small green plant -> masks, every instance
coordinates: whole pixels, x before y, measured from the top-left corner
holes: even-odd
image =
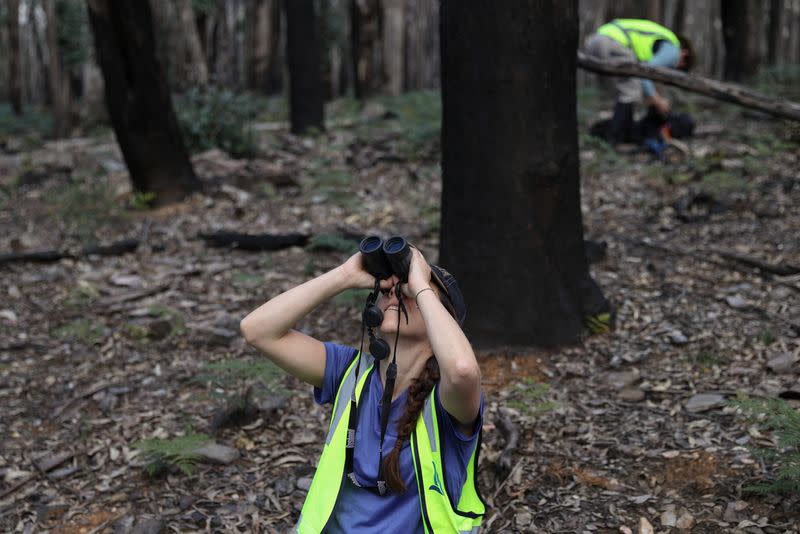
[[[553,401],[544,400],[550,389],[549,385],[545,383],[540,383],[531,378],[525,378],[522,382],[517,384],[511,394],[511,398],[505,403],[510,407],[514,408],[528,415],[539,415],[549,411],[557,407],[559,404]]]
[[[104,325],[87,318],[75,320],[55,330],[56,337],[63,339],[70,339],[79,341],[87,345],[92,345],[100,342],[104,335]]]
[[[747,191],[750,187],[749,182],[738,173],[723,171],[713,171],[702,177],[701,184],[701,188],[710,193],[715,194],[723,194]]]
[[[192,475],[198,456],[195,452],[198,448],[211,441],[210,437],[204,434],[195,434],[191,433],[184,436],[168,439],[152,438],[134,443],[133,447],[141,451],[146,461],[145,469],[149,476],[156,476],[172,466],[177,468],[188,476]]]
[[[152,205],[155,198],[155,193],[151,192],[136,192],[133,197],[131,201],[131,205],[133,209],[138,210],[142,210],[149,209]]]
[[[770,481],[745,488],[746,490],[760,493],[775,492],[791,492],[800,493],[800,411],[781,399],[752,399],[740,395],[732,404],[741,410],[747,417],[749,422],[758,424],[762,430],[774,432],[775,448],[751,447],[753,454],[764,461],[772,469],[773,477]]]
[[[309,251],[320,251],[324,252],[331,251],[356,253],[358,246],[358,242],[353,239],[337,234],[327,233],[322,233],[312,236],[309,243],[305,249]]]
[[[246,289],[253,289],[263,284],[264,280],[262,277],[255,274],[244,271],[234,271],[231,275],[231,279],[234,285]]]
[[[70,289],[64,301],[65,306],[72,309],[78,309],[86,306],[90,304],[99,297],[100,293],[96,286],[85,280],[79,280],[76,285],[71,288]]]
[[[774,343],[777,339],[774,332],[771,328],[767,328],[761,332],[759,336],[760,341],[765,345],[769,346]]]
[[[705,350],[698,353],[695,358],[695,364],[699,367],[700,371],[706,372],[710,370],[715,366],[722,364],[722,359],[718,355],[713,352],[709,350]]]
[[[595,335],[610,332],[612,327],[612,319],[611,314],[607,312],[604,312],[599,314],[585,317],[585,323],[590,332]]]
[[[256,114],[257,104],[254,98],[246,95],[238,95],[228,90],[213,88],[204,89],[192,88],[176,101],[176,106],[179,123],[185,140],[190,151],[197,152],[217,147],[236,157],[246,157],[254,155],[256,150],[251,123]]]
[[[268,199],[275,198],[277,194],[277,190],[274,184],[270,182],[265,182],[261,184],[260,188],[262,195]]]

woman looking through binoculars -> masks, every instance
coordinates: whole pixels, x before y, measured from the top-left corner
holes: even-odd
[[[475,485],[483,406],[480,371],[473,351],[460,326],[467,311],[455,278],[440,267],[429,265],[418,249],[411,247],[406,252],[407,273],[394,273],[381,279],[368,272],[361,251],[341,265],[271,299],[242,319],[241,330],[248,342],[290,374],[314,386],[316,403],[335,403],[325,446],[294,532],[379,532],[383,534],[422,532],[477,532],[486,509]],[[392,343],[392,358],[329,342],[324,343],[293,329],[295,324],[323,302],[345,290],[357,288],[374,289],[372,305],[377,307],[378,331]],[[371,348],[376,346],[370,327]]]

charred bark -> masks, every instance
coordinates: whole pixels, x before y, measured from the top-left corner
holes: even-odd
[[[609,311],[609,305],[590,275],[584,248],[580,195],[576,103],[576,55],[578,36],[577,1],[529,0],[498,4],[474,0],[444,0],[441,5],[443,191],[442,195],[441,262],[456,275],[467,299],[466,329],[476,346],[521,345],[549,346],[579,342],[587,319]]]
[[[291,131],[296,134],[303,134],[311,128],[324,129],[324,91],[321,74],[321,58],[318,27],[314,6],[314,0],[285,0],[287,27],[287,53],[290,89],[289,96]]]
[[[8,79],[9,87],[9,96],[12,108],[16,115],[22,115],[22,86],[20,62],[19,8],[19,0],[8,0],[8,15],[9,61]]]
[[[96,54],[104,76],[106,104],[112,123],[135,190],[154,193],[156,203],[163,204],[179,200],[201,187],[191,166],[172,105],[169,89],[163,72],[155,54],[153,27],[149,3],[136,0],[88,0],[90,22],[93,30]]]

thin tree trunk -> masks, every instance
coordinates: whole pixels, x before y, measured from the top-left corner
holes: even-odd
[[[93,30],[96,56],[104,75],[106,102],[113,127],[131,177],[134,188],[139,191],[153,193],[157,204],[163,204],[179,200],[200,187],[189,160],[173,109],[167,82],[155,53],[152,16],[148,2],[137,0],[88,0],[89,18]]]
[[[431,0],[408,0],[405,5],[406,15],[404,46],[404,90],[414,90],[438,87],[440,78],[439,9],[439,2]]]
[[[16,115],[22,115],[22,82],[20,61],[21,57],[20,50],[19,17],[19,0],[8,0],[8,13],[9,57],[8,77],[9,89],[9,97],[13,110]]]
[[[768,46],[767,57],[768,64],[773,65],[777,64],[777,56],[782,34],[782,0],[770,0],[769,9],[769,23],[767,41]]]
[[[55,0],[45,0],[45,10],[47,21],[47,40],[49,52],[49,63],[48,67],[49,81],[53,111],[53,137],[60,138],[68,134],[69,126],[70,80],[63,62],[58,41],[58,23],[55,10]]]
[[[753,23],[754,11],[755,6],[751,0],[721,0],[720,4],[725,52],[725,56],[723,76],[726,80],[735,81],[741,81],[747,77],[753,75],[757,70],[758,58],[756,52],[756,27]]]
[[[185,38],[185,42],[188,59],[188,83],[202,86],[206,86],[208,82],[208,71],[198,31],[192,6],[191,0],[176,0],[177,8],[181,23],[181,31]]]
[[[391,95],[399,95],[403,89],[403,82],[404,66],[403,62],[404,50],[404,0],[383,0],[382,5],[383,25],[383,61],[386,83],[386,92]]]
[[[255,0],[248,4],[247,31],[248,46],[246,47],[247,53],[247,85],[249,89],[261,92],[266,92],[270,59],[273,51],[270,47],[272,39],[271,33],[273,28],[271,19],[272,9],[271,0]]]
[[[442,196],[441,262],[456,275],[467,300],[466,332],[477,346],[520,345],[548,346],[579,342],[587,318],[608,312],[609,305],[590,276],[584,246],[580,197],[575,78],[578,31],[577,1],[521,0],[514,2],[488,2],[480,0],[443,0],[441,7],[442,99],[443,107],[442,140],[443,191]]]
[[[350,54],[351,74],[354,98],[359,100],[364,97],[363,84],[361,83],[359,63],[360,65],[361,19],[360,9],[358,4],[358,0],[349,0],[350,38]]]
[[[685,20],[685,0],[675,0],[675,9],[673,19],[672,31],[679,34],[683,33],[683,31]]]
[[[289,73],[290,93],[289,97],[291,129],[294,134],[304,134],[309,128],[324,129],[324,90],[321,78],[321,59],[316,16],[314,8],[314,0],[285,0],[287,27],[287,54]]]

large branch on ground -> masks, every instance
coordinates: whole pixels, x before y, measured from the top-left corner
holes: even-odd
[[[131,252],[135,252],[139,245],[139,240],[133,239],[125,239],[106,245],[90,245],[82,247],[77,253],[69,251],[49,250],[38,251],[16,252],[0,254],[0,265],[17,262],[39,262],[44,263],[57,261],[66,258],[70,258],[74,259],[91,255],[106,256],[118,256]]]
[[[216,247],[228,247],[251,251],[274,250],[278,250],[294,246],[304,247],[308,242],[309,236],[301,234],[247,234],[222,231],[213,233],[200,233],[199,237],[205,241],[209,246]]]
[[[739,85],[724,82],[696,75],[690,75],[677,70],[647,65],[642,63],[622,62],[610,62],[602,61],[578,51],[578,66],[589,71],[605,75],[630,76],[648,79],[674,86],[693,92],[761,111],[779,117],[800,121],[800,104],[788,100],[772,98],[745,88]]]

